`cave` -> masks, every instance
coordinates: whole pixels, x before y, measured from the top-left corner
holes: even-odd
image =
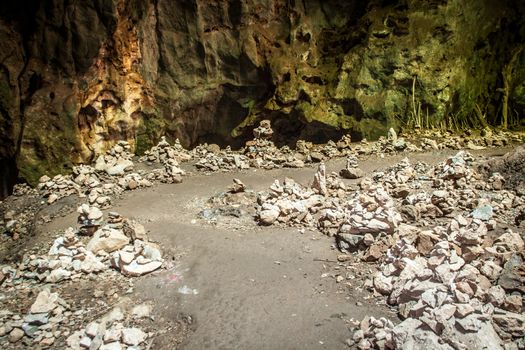
[[[521,0],[133,0],[19,0],[0,3],[0,251],[0,348],[123,350],[264,349],[525,349],[525,2]]]

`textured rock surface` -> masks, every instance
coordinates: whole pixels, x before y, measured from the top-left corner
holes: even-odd
[[[42,173],[56,174],[76,163],[90,161],[110,148],[119,140],[126,140],[139,153],[153,145],[165,134],[171,139],[178,137],[185,147],[202,141],[235,144],[245,140],[257,120],[272,119],[276,142],[293,142],[298,137],[323,141],[346,130],[360,137],[372,138],[384,133],[399,119],[406,120],[418,109],[436,125],[447,122],[450,116],[464,118],[473,116],[477,105],[490,121],[498,123],[502,98],[502,70],[512,62],[512,80],[509,84],[510,114],[520,113],[525,106],[524,57],[519,45],[525,35],[522,19],[525,11],[521,2],[436,0],[397,2],[247,0],[193,1],[150,1],[98,0],[94,2],[21,0],[0,5],[0,37],[4,46],[0,59],[0,173],[4,193],[20,171],[20,176],[34,184]]]

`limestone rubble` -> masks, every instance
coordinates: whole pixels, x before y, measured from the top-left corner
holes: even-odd
[[[525,254],[523,237],[511,229],[500,229],[515,216],[525,199],[511,190],[503,189],[504,179],[496,172],[485,178],[472,167],[474,159],[468,152],[462,151],[433,167],[420,163],[413,165],[406,159],[385,171],[377,172],[362,180],[358,192],[350,190],[333,175],[326,175],[323,164],[315,175],[311,187],[302,186],[287,178],[282,185],[276,180],[267,193],[260,193],[258,219],[261,224],[268,225],[277,223],[296,226],[317,227],[322,231],[335,236],[340,250],[354,253],[365,261],[380,261],[380,271],[370,280],[373,290],[387,298],[388,303],[396,307],[403,321],[396,325],[385,319],[368,318],[362,321],[350,340],[358,349],[399,349],[403,348],[472,349],[487,346],[495,349],[524,346],[525,322],[521,295],[514,294],[519,278],[514,276],[514,284],[507,284],[503,272],[508,263]]]

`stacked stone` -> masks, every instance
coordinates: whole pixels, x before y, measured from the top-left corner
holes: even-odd
[[[346,167],[340,171],[340,176],[346,179],[356,179],[360,178],[364,176],[364,172],[359,168],[358,163],[357,157],[354,155],[348,155],[347,160]]]
[[[185,149],[181,146],[179,139],[176,140],[173,146],[165,139],[167,138],[163,136],[158,144],[154,146],[149,150],[145,152],[144,156],[140,158],[141,161],[161,163],[162,164],[171,159],[173,159],[179,162],[189,161],[192,157],[190,153]]]
[[[80,186],[71,180],[70,176],[58,175],[54,176],[52,179],[45,175],[39,179],[39,183],[37,187],[39,191],[43,194],[43,197],[47,199],[48,204],[51,204],[62,198],[75,194],[80,194]]]
[[[131,147],[128,142],[124,141],[120,141],[104,155],[98,157],[95,163],[95,169],[99,172],[104,172],[111,176],[122,176],[127,172],[133,169],[134,165],[131,159],[133,155],[130,153]]]

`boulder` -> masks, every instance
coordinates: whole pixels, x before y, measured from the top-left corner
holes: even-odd
[[[130,238],[123,234],[121,231],[109,228],[103,228],[96,231],[91,239],[88,243],[86,248],[95,254],[100,251],[104,251],[110,253],[122,248],[130,242]]]

